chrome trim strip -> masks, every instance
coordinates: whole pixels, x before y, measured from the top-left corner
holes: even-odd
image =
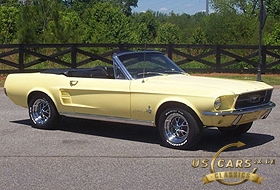
[[[118,65],[122,72],[128,80],[133,80],[132,76],[130,74],[123,64],[122,63],[115,54],[113,57],[113,62],[114,62]]]
[[[78,113],[72,113],[60,112],[59,114],[67,117],[71,117],[75,118],[86,119],[97,120],[102,121],[113,122],[129,124],[143,125],[148,126],[155,126],[153,121],[152,121],[134,120],[125,118],[113,117],[97,115],[86,114]]]
[[[245,114],[254,112],[264,110],[271,109],[275,107],[276,105],[275,103],[271,102],[268,103],[263,105],[262,105],[251,107],[235,110],[231,111],[221,112],[213,112],[205,111],[204,110],[203,115],[210,116],[219,116],[236,115]]]
[[[267,110],[268,111],[264,114],[263,115],[262,117],[261,115],[261,119],[266,119],[269,115],[271,113],[272,109],[271,109]]]
[[[232,124],[233,126],[237,125],[237,124],[241,119],[243,115],[238,115],[237,117]]]

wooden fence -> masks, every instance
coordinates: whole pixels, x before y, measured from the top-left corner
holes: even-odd
[[[153,50],[162,51],[178,65],[190,73],[195,72],[203,73],[208,72],[249,73],[256,73],[258,66],[258,46],[237,46],[215,45],[195,45],[173,44],[9,44],[5,45],[0,45],[0,73],[34,72],[50,68],[66,68],[74,68],[90,66],[91,65],[87,65],[95,62],[108,64],[112,64],[112,54],[125,51],[148,50]],[[262,73],[280,73],[280,46],[263,46],[262,51],[261,69]]]

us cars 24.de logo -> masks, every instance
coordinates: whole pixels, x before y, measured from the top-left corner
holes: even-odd
[[[241,159],[237,159],[235,163],[232,158],[231,160],[226,161],[225,159],[221,159],[217,160],[217,158],[221,152],[231,147],[235,147],[239,148],[240,147],[245,146],[245,144],[241,142],[236,142],[238,143],[233,143],[225,146],[218,151],[213,158],[211,162],[210,169],[211,173],[207,175],[201,179],[206,184],[216,181],[224,185],[238,185],[248,181],[249,180],[258,184],[261,184],[261,181],[265,179],[261,177],[257,174],[257,172],[258,168],[254,168],[252,172],[244,171],[238,171],[232,170],[234,171],[215,172],[214,166],[217,164],[217,167],[220,168],[240,169],[240,168],[249,170],[253,164],[255,165],[260,164],[271,165],[271,164],[275,165],[275,159],[267,159],[263,161],[262,159],[258,160],[257,159],[253,160],[249,159],[245,160]],[[200,159],[196,160],[193,160],[192,167],[197,168],[201,164],[202,169],[203,168],[207,168],[209,166],[208,161],[210,160],[205,159],[200,162]],[[232,182],[228,182],[227,179],[235,179],[238,181]]]

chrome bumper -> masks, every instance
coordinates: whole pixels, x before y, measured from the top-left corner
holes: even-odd
[[[203,115],[208,116],[220,116],[235,115],[239,115],[246,114],[259,111],[266,110],[270,110],[276,106],[276,104],[272,102],[269,102],[269,103],[257,106],[251,107],[240,109],[235,110],[231,111],[215,112],[204,111],[203,114]],[[267,116],[269,114],[268,112]]]

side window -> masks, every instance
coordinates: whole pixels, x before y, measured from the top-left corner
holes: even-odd
[[[113,63],[114,73],[115,79],[126,79],[125,75],[123,73],[117,64],[115,62]]]

